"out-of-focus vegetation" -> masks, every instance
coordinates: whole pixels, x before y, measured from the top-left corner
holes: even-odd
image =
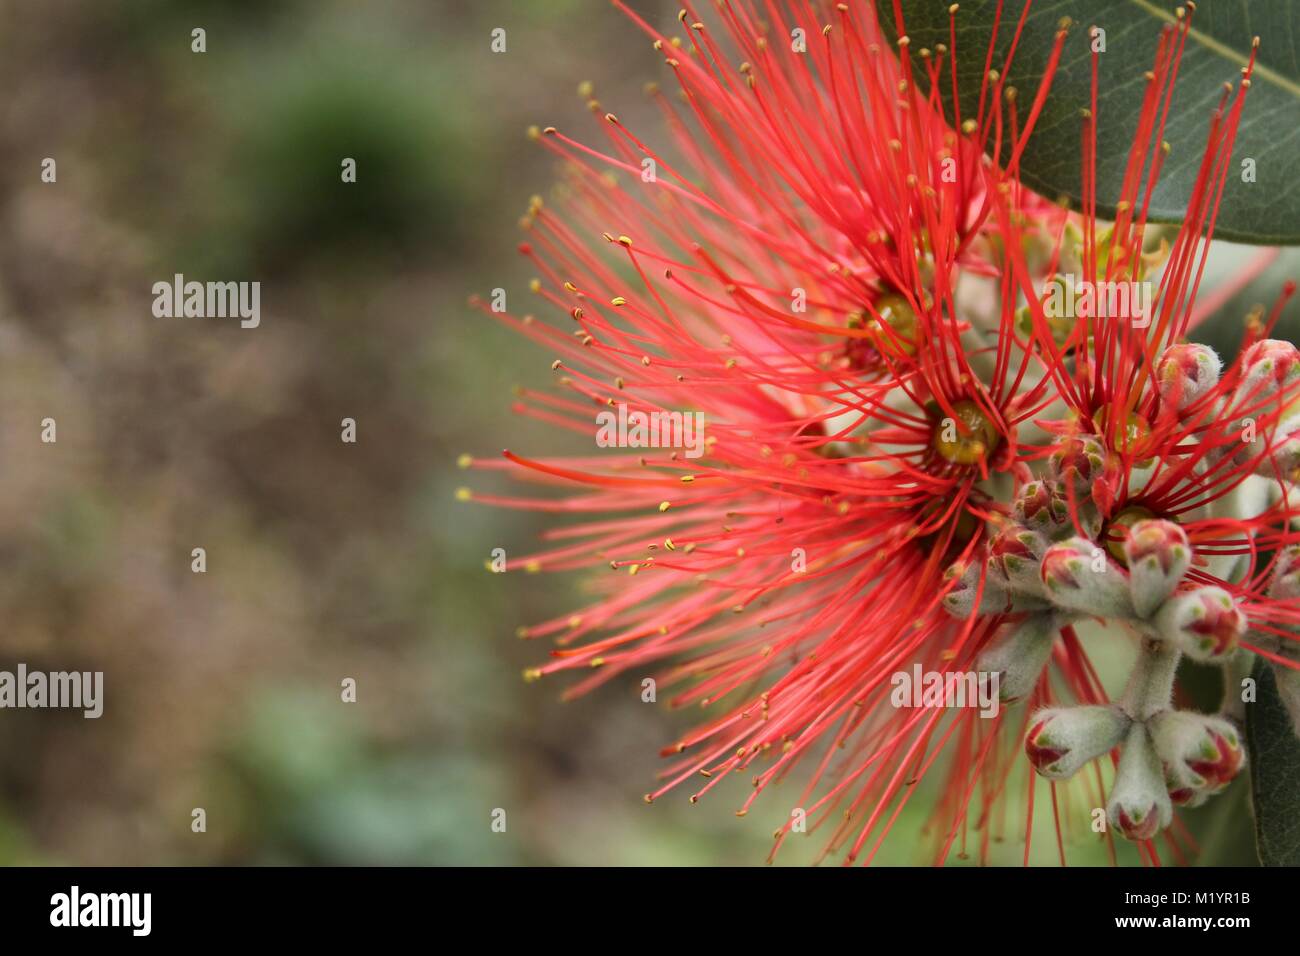
[[[548,383],[550,358],[464,306],[467,293],[499,287],[524,298],[529,272],[514,251],[516,221],[531,193],[546,193],[556,169],[523,135],[528,123],[593,124],[575,89],[586,78],[619,114],[657,124],[638,92],[661,68],[642,36],[603,3],[511,0],[303,0],[292,2],[4,0],[0,4],[0,76],[8,93],[0,145],[0,666],[105,671],[106,710],[97,722],[57,711],[0,711],[0,862],[187,863],[749,864],[761,861],[788,809],[775,795],[740,821],[741,783],[691,807],[684,795],[645,807],[664,745],[696,717],[645,704],[626,682],[561,706],[556,684],[524,685],[519,674],[547,648],[513,639],[515,628],[575,605],[581,580],[486,574],[482,565],[492,547],[529,548],[542,524],[534,516],[457,504],[457,454],[540,447],[553,437],[509,415],[511,385]],[[251,331],[225,320],[155,320],[151,284],[173,276],[262,282],[262,327]],[[882,862],[925,862],[915,840],[928,802],[923,788],[900,819]],[[1033,860],[1055,860],[1050,814],[1038,814]],[[1104,855],[1085,832],[1070,850],[1075,862],[1102,862]],[[508,53],[489,53],[489,30],[508,29]],[[341,418],[357,419],[357,445],[339,442]],[[57,158],[57,184],[39,182],[42,158]],[[192,548],[207,549],[208,573],[190,573]],[[344,156],[358,160],[357,184],[339,181]],[[40,443],[40,421],[57,420],[58,444]],[[340,702],[342,678],[357,679],[357,703]],[[1008,840],[995,859],[1018,863],[1023,847]],[[190,52],[192,28],[207,30],[207,53]],[[206,809],[207,833],[190,832],[193,807]],[[670,5],[644,2],[647,14],[672,22]],[[489,829],[496,807],[508,811],[506,834]]]

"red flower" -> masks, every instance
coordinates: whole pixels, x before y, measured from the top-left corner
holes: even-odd
[[[664,151],[592,102],[611,142],[601,151],[550,127],[535,136],[567,165],[569,199],[556,210],[535,199],[524,221],[531,238],[519,248],[537,267],[534,291],[570,328],[481,308],[551,350],[564,398],[524,390],[516,411],[579,434],[592,434],[594,412],[626,406],[622,416],[702,412],[705,434],[699,459],[680,443],[570,459],[506,454],[504,461],[467,462],[536,483],[580,489],[566,497],[471,496],[489,504],[591,517],[549,531],[546,550],[509,560],[507,569],[560,571],[608,566],[590,606],[521,632],[557,642],[551,660],[527,676],[583,671],[572,695],[629,672],[678,688],[672,703],[704,705],[711,718],[663,752],[674,760],[648,801],[690,782],[692,801],[739,773],[753,782],[741,815],[799,763],[807,767],[796,802],[846,861],[870,861],[941,750],[948,753],[949,780],[935,809],[935,859],[966,846],[973,820],[985,855],[1028,710],[982,722],[978,711],[891,707],[890,678],[919,663],[925,672],[969,671],[1013,609],[1056,614],[1042,594],[1005,598],[1025,581],[1007,562],[1038,562],[1037,535],[1097,536],[1100,523],[1130,505],[1179,524],[1199,554],[1240,556],[1293,540],[1286,502],[1246,521],[1194,516],[1254,474],[1268,452],[1248,453],[1214,411],[1231,399],[1268,434],[1294,381],[1289,356],[1270,346],[1217,378],[1172,342],[1191,330],[1198,277],[1242,106],[1242,89],[1216,111],[1186,223],[1171,244],[1151,327],[1083,315],[1069,328],[1045,313],[1043,291],[1068,250],[1089,276],[1133,277],[1144,252],[1143,192],[1159,173],[1161,130],[1187,23],[1163,32],[1131,154],[1129,184],[1102,258],[1091,175],[1081,218],[1035,196],[984,154],[996,136],[1021,145],[1032,133],[1067,37],[1059,31],[1039,91],[1020,91],[1029,108],[1007,111],[1006,69],[985,73],[981,112],[956,128],[917,80],[943,77],[947,51],[892,50],[869,4],[836,5],[807,56],[766,38],[790,34],[781,5],[728,2],[707,26],[683,11],[684,40],[663,36],[625,9],[653,38],[685,95],[681,103],[654,91],[675,147]],[[1033,694],[1043,704],[1062,691],[1083,705],[1109,700],[1064,615],[1050,619],[1056,679]],[[1263,606],[1264,568],[1229,586],[1203,562],[1192,582],[1224,586],[1251,612]],[[713,32],[722,29],[747,62],[728,71]],[[971,588],[968,620],[953,619],[943,600]],[[1122,826],[1139,840],[1154,834],[1155,812]],[[992,538],[1000,576],[981,571]],[[1084,120],[1089,165],[1096,119]],[[1027,248],[1044,251],[1048,263],[1032,265]],[[1035,474],[1052,458],[1056,479]]]

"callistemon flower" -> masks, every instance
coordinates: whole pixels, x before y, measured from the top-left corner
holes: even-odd
[[[823,829],[826,852],[867,863],[936,762],[949,774],[930,827],[936,861],[974,845],[982,858],[1007,826],[997,811],[1023,748],[1041,774],[1063,779],[1106,753],[1114,758],[1108,804],[1100,768],[1074,809],[1106,802],[1113,830],[1146,842],[1171,822],[1171,797],[1214,792],[1240,767],[1240,747],[1224,717],[1200,734],[1161,732],[1180,655],[1221,662],[1250,647],[1285,665],[1296,626],[1294,543],[1296,445],[1282,412],[1300,387],[1296,350],[1255,327],[1242,358],[1227,368],[1208,350],[1183,343],[1198,321],[1196,294],[1252,66],[1215,112],[1184,226],[1157,236],[1143,212],[1163,159],[1161,132],[1188,23],[1165,29],[1145,90],[1118,221],[1106,228],[1095,219],[1094,116],[1084,116],[1084,206],[1077,216],[1021,187],[1017,159],[1036,123],[1070,32],[1063,23],[1038,89],[1014,91],[990,51],[957,51],[986,63],[978,114],[947,116],[934,88],[957,77],[953,50],[913,50],[905,35],[892,43],[868,2],[825,4],[804,49],[789,41],[797,16],[780,4],[721,0],[711,21],[682,10],[682,37],[665,37],[631,13],[664,56],[680,97],[651,89],[672,138],[667,150],[591,100],[609,144],[594,148],[553,127],[531,132],[568,170],[558,208],[534,198],[523,221],[540,303],[570,328],[479,306],[548,348],[563,397],[523,390],[517,412],[625,448],[570,460],[506,452],[500,461],[463,457],[462,464],[574,490],[568,497],[505,497],[461,490],[462,499],[591,518],[549,531],[544,551],[510,558],[503,570],[601,569],[590,605],[520,632],[559,645],[527,678],[582,671],[571,695],[626,673],[677,688],[672,703],[705,707],[706,722],[663,751],[672,761],[647,801],[681,788],[695,801],[739,773],[751,786],[740,815],[800,765],[798,790],[775,800],[776,851],[792,831]],[[1087,659],[1073,626],[1094,617],[1122,623],[1142,646],[1127,690],[1113,702]],[[899,675],[973,673],[996,691],[993,707],[952,707],[899,694]],[[1149,315],[1054,307],[1077,274],[1087,282],[1151,282]],[[1030,774],[1024,828],[1028,861],[1034,787]]]

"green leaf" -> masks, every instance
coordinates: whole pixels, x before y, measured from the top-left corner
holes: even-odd
[[[1210,119],[1227,82],[1239,82],[1255,35],[1261,36],[1256,69],[1246,98],[1214,237],[1261,244],[1300,244],[1300,177],[1295,175],[1294,156],[1300,149],[1300,8],[1298,0],[1218,0],[1198,5],[1182,59],[1164,137],[1172,147],[1151,200],[1151,221],[1181,222],[1204,153]],[[1164,0],[1041,0],[1032,4],[1008,79],[1020,92],[1016,105],[1022,122],[1036,93],[1062,17],[1073,21],[1046,106],[1022,157],[1022,179],[1027,186],[1050,198],[1064,197],[1077,205],[1081,195],[1081,110],[1090,104],[1092,25],[1105,30],[1105,52],[1099,54],[1098,79],[1097,191],[1099,216],[1112,219],[1146,86],[1143,74],[1153,67],[1160,29],[1176,21],[1174,3]],[[956,15],[956,64],[962,117],[975,116],[998,0],[963,0]],[[948,3],[932,0],[904,4],[904,24],[913,52],[950,44]],[[999,70],[1004,65],[1022,5],[1005,2],[992,65]],[[951,117],[951,83],[946,62],[940,89]],[[877,4],[887,28],[894,28],[892,1]],[[1255,160],[1255,183],[1242,182],[1244,159]]]
[[[1288,714],[1278,695],[1271,665],[1261,658],[1256,662],[1252,675],[1256,682],[1257,700],[1248,706],[1247,728],[1252,794],[1254,803],[1257,846],[1261,862],[1267,866],[1300,866],[1300,740],[1296,737]]]

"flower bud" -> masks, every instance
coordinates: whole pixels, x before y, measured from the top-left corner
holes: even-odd
[[[1072,493],[1080,511],[1085,510],[1085,502],[1094,503],[1104,512],[1108,511],[1113,503],[1120,484],[1120,459],[1111,454],[1095,435],[1077,434],[1064,438],[1050,458],[1050,464],[1065,492]]]
[[[1128,567],[1134,608],[1139,617],[1147,618],[1171,596],[1190,565],[1192,552],[1186,533],[1175,523],[1164,520],[1145,520],[1134,523],[1122,545]]]
[[[1008,523],[991,540],[988,551],[988,564],[990,576],[1008,590],[1041,596],[1043,591],[1039,570],[1040,560],[1047,547],[1045,539],[1026,528]]]
[[[1217,385],[1222,371],[1222,362],[1214,350],[1207,346],[1198,344],[1177,344],[1166,349],[1157,363],[1156,380],[1160,392],[1164,400],[1180,410],[1197,401]]]
[[[953,564],[944,573],[945,586],[951,585],[942,599],[942,605],[949,614],[959,619],[966,620],[971,616],[1041,610],[1047,607],[1046,601],[1032,595],[1012,593],[991,574],[987,572],[985,562],[973,561],[965,565]],[[980,602],[976,607],[977,596]]]
[[[1150,840],[1172,822],[1172,804],[1163,779],[1160,763],[1146,726],[1141,723],[1134,723],[1127,734],[1107,807],[1107,816],[1111,826],[1128,839],[1136,841]]]
[[[1167,710],[1155,715],[1148,724],[1157,754],[1163,766],[1167,788],[1172,802],[1177,805],[1189,805],[1224,789],[1237,775],[1244,763],[1245,752],[1236,729],[1225,719],[1187,712]]]
[[[1062,484],[1072,486],[1078,495],[1087,495],[1094,482],[1101,479],[1106,469],[1107,461],[1106,449],[1096,437],[1091,435],[1074,435],[1064,438],[1049,460]]]
[[[1050,708],[1038,711],[1031,720],[1025,743],[1026,754],[1039,774],[1052,779],[1065,779],[1072,776],[1087,763],[1117,747],[1128,731],[1132,720],[1117,707],[1108,705]]]
[[[1257,342],[1248,349],[1242,360],[1242,378],[1237,390],[1239,401],[1248,403],[1266,397],[1283,388],[1291,387],[1300,377],[1300,352],[1291,342],[1268,339]]]
[[[1300,417],[1291,417],[1280,423],[1272,435],[1270,453],[1260,458],[1254,464],[1255,472],[1265,477],[1273,478],[1294,479],[1300,466]],[[1245,460],[1249,461],[1253,457],[1246,453]]]
[[[1132,617],[1134,612],[1127,573],[1092,541],[1077,537],[1051,547],[1044,556],[1041,567],[1041,576],[1048,599],[1055,605],[1077,613],[1106,617]]]
[[[1174,595],[1156,612],[1153,622],[1160,635],[1180,648],[1192,659],[1204,662],[1222,661],[1235,652],[1246,628],[1246,619],[1228,592],[1218,587],[1210,586]]]
[[[1057,631],[1056,615],[1041,613],[1029,615],[1021,624],[1008,627],[980,656],[977,662],[977,670],[983,673],[999,675],[999,696],[1002,703],[1011,703],[1027,697],[1034,689],[1049,658]]]
[[[1048,480],[1035,480],[1026,483],[1020,489],[1013,504],[1013,514],[1018,522],[1030,530],[1051,538],[1065,532],[1070,526],[1069,506],[1056,483]]]
[[[965,620],[977,614],[997,613],[1005,607],[1009,599],[1006,589],[991,579],[976,562],[965,564],[953,564],[946,569],[944,576],[945,586],[951,581],[951,586],[942,599],[942,604],[950,615]]]

